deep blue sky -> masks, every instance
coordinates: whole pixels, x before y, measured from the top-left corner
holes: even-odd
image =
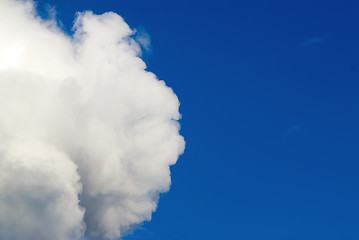
[[[70,29],[76,11],[90,9],[97,13],[112,11],[119,13],[131,27],[141,27],[147,30],[152,40],[152,51],[144,56],[150,70],[172,87],[181,101],[182,133],[186,137],[187,149],[172,170],[173,185],[169,193],[163,195],[152,221],[139,228],[128,240],[168,240],[229,239],[252,240],[338,239],[359,240],[359,11],[359,1],[302,0],[232,1],[108,0],[71,1],[67,0],[40,0],[38,5],[42,8],[46,2],[56,6],[59,18],[63,21],[65,28]]]

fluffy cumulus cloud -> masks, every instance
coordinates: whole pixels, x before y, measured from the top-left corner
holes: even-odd
[[[74,25],[74,34],[69,36],[61,31],[55,21],[40,19],[32,1],[0,0],[0,240],[39,240],[118,239],[130,229],[143,221],[150,220],[152,212],[156,209],[159,193],[170,190],[170,165],[175,164],[184,147],[184,140],[179,134],[179,102],[175,94],[151,72],[146,71],[145,63],[140,59],[140,45],[132,38],[133,32],[120,16],[112,12],[99,15],[88,12],[79,13]]]

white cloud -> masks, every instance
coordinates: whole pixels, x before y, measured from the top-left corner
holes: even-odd
[[[85,233],[87,238],[115,239],[137,224],[150,219],[157,206],[158,193],[168,191],[170,184],[170,174],[169,165],[175,164],[184,147],[184,139],[179,135],[178,114],[179,102],[175,94],[152,73],[145,71],[146,65],[139,57],[140,51],[139,44],[131,38],[133,32],[120,16],[114,13],[95,15],[91,12],[79,13],[76,21],[74,36],[68,36],[61,31],[54,20],[43,20],[37,16],[32,1],[0,0],[0,239],[6,240],[45,239],[63,240],[80,239]]]

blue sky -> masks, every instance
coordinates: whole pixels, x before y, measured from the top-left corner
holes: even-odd
[[[151,38],[151,50],[143,54],[149,69],[174,89],[181,102],[182,128],[181,132],[186,140],[186,150],[172,170],[172,186],[170,192],[162,195],[158,209],[151,222],[145,223],[126,240],[149,239],[164,240],[219,239],[267,240],[292,239],[359,239],[359,46],[359,1],[329,1],[306,0],[302,1],[187,1],[104,0],[100,1],[40,0],[39,9],[45,9],[45,2],[55,7],[65,29],[70,30],[76,11],[89,9],[98,14],[108,11],[114,11],[121,15],[131,27],[143,29]]]

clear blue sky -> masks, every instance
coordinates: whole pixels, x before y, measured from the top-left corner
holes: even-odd
[[[128,240],[196,240],[200,239],[279,240],[313,239],[359,240],[359,11],[359,1],[351,0],[334,1],[326,0],[321,1],[311,0],[293,1],[283,0],[251,1],[141,0],[61,0],[41,0],[38,7],[43,8],[45,2],[55,6],[66,29],[70,30],[75,11],[90,9],[99,14],[109,10],[119,13],[131,27],[145,28],[152,40],[152,50],[143,56],[150,70],[172,87],[181,101],[182,131],[187,143],[186,150],[172,170],[173,183],[169,193],[162,195],[158,209],[151,222],[143,224]]]

